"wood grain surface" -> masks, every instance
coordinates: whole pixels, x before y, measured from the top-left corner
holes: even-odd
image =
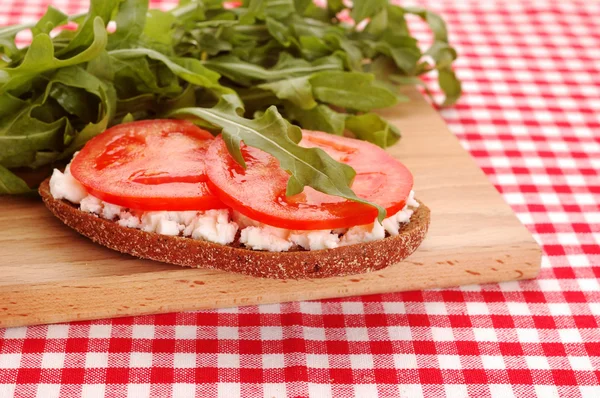
[[[412,101],[384,112],[384,116],[396,121],[403,133],[403,140],[389,151],[403,161],[414,173],[416,196],[432,209],[431,229],[422,246],[406,261],[376,273],[319,280],[265,280],[217,271],[189,269],[133,258],[96,245],[56,220],[38,198],[0,197],[0,327],[6,327],[233,306],[360,295],[533,278],[539,271],[541,250],[473,160],[449,131],[440,117],[416,91],[409,91]]]

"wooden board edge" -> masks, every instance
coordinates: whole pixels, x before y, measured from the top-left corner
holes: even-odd
[[[339,278],[329,278],[335,283],[326,283],[329,279],[292,281],[259,279],[214,271],[232,279],[232,284],[238,286],[238,290],[227,291],[227,287],[210,286],[191,275],[195,270],[161,271],[162,276],[156,280],[151,274],[138,274],[131,276],[113,277],[91,278],[58,283],[41,284],[23,291],[21,286],[5,286],[0,288],[0,328],[103,319],[251,305],[281,303],[301,300],[306,301],[427,289],[432,288],[446,288],[464,285],[531,279],[536,277],[540,270],[542,254],[538,244],[519,247],[527,252],[526,259],[512,260],[508,250],[492,252],[477,265],[469,265],[464,274],[457,273],[455,268],[448,268],[449,272],[440,274],[437,278],[430,278],[423,265],[408,260],[385,270],[372,273]],[[497,264],[497,272],[489,272],[489,268],[494,266],[501,252],[507,260]],[[246,295],[240,295],[239,283],[245,286]],[[365,289],[361,282],[372,287]],[[253,284],[257,284],[257,290],[252,289]]]

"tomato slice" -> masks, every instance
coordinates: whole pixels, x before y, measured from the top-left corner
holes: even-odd
[[[223,203],[211,192],[207,184],[205,156],[207,150],[214,138],[210,133],[199,128],[190,122],[177,120],[149,120],[118,125],[108,130],[89,141],[71,163],[71,174],[93,195],[104,201],[133,209],[158,211],[163,210],[181,211],[188,210],[205,210],[225,207]]]
[[[315,230],[345,228],[372,223],[377,216],[377,210],[373,207],[322,193],[308,187],[300,194],[287,198],[285,193],[289,175],[279,167],[279,162],[272,156],[260,150],[242,145],[242,153],[247,165],[245,170],[229,155],[224,140],[218,136],[208,149],[207,157],[209,185],[224,203],[248,217],[274,227],[298,230]],[[404,207],[409,194],[413,186],[413,176],[405,166],[379,147],[366,142],[319,132],[304,131],[300,146],[321,148],[337,160],[348,164],[356,170],[357,174],[352,186],[355,193],[360,197],[385,207],[389,216],[394,215]]]

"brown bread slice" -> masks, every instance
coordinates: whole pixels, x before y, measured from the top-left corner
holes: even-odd
[[[240,273],[257,277],[283,279],[322,278],[349,275],[375,271],[400,262],[414,252],[424,239],[430,222],[430,210],[422,203],[412,216],[411,221],[402,228],[399,235],[378,241],[319,251],[295,251],[279,253],[255,251],[234,245],[226,246],[189,238],[166,236],[123,227],[114,222],[81,211],[69,202],[55,199],[51,196],[48,178],[40,185],[39,192],[50,211],[65,224],[99,244],[120,252],[147,259],[195,268],[207,268]]]

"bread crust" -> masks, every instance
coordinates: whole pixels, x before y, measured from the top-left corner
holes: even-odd
[[[68,202],[54,199],[50,193],[49,178],[40,185],[39,192],[49,210],[62,222],[93,241],[108,248],[137,257],[194,268],[207,268],[239,273],[261,278],[288,279],[323,278],[358,274],[378,270],[400,262],[414,252],[424,239],[430,222],[430,210],[422,203],[412,216],[411,221],[402,228],[398,236],[390,237],[378,241],[358,244],[332,249],[313,251],[294,251],[281,253],[257,251],[231,245],[227,246],[184,237],[167,236],[119,226],[116,222],[100,218],[95,215],[81,211]]]

